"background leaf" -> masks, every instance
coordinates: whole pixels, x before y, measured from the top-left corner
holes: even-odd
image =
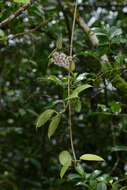
[[[82,176],[86,175],[85,174],[83,167],[81,166],[82,165],[78,163],[76,167],[75,165],[75,170]]]
[[[39,79],[37,80],[43,81],[47,81],[55,83],[57,85],[63,86],[63,84],[61,80],[57,77],[55,75],[51,75],[49,76],[44,78],[44,77],[37,78]]]
[[[112,112],[115,113],[120,113],[121,111],[121,106],[120,102],[113,101],[110,106]]]
[[[1,29],[0,30],[0,37],[4,37],[5,35],[4,31]]]
[[[112,147],[112,151],[127,151],[127,146],[114,146],[116,147]]]
[[[107,190],[107,185],[103,182],[101,182],[97,184],[97,190]]]

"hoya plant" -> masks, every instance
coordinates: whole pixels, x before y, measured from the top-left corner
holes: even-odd
[[[49,65],[51,64],[56,65],[62,69],[66,69],[64,73],[66,73],[63,78],[60,78],[55,75],[51,75],[46,78],[40,78],[39,80],[47,81],[51,81],[55,83],[60,86],[61,86],[63,93],[63,97],[59,100],[55,102],[56,105],[62,103],[62,109],[58,111],[57,109],[49,109],[45,110],[41,113],[37,119],[36,123],[36,127],[37,129],[44,126],[46,123],[50,121],[50,123],[48,129],[48,137],[49,139],[54,135],[56,130],[59,126],[64,114],[68,114],[68,125],[66,126],[69,130],[70,147],[65,148],[67,149],[59,153],[59,161],[62,167],[60,173],[60,177],[62,178],[71,165],[72,166],[77,170],[79,170],[79,164],[82,160],[87,161],[103,161],[105,160],[101,157],[97,155],[88,153],[85,153],[78,158],[77,157],[76,152],[73,141],[73,127],[75,127],[73,123],[72,114],[72,112],[76,114],[76,112],[80,112],[81,110],[81,106],[80,95],[83,91],[84,94],[86,89],[93,88],[92,79],[90,81],[86,82],[84,80],[86,74],[84,73],[83,73],[79,75],[76,71],[76,65],[75,61],[76,55],[73,54],[73,45],[74,37],[75,25],[78,1],[76,0],[75,5],[73,16],[72,32],[71,35],[70,47],[68,55],[64,52],[63,53],[62,42],[62,35],[61,33],[56,42],[56,46],[52,53],[49,56]]]

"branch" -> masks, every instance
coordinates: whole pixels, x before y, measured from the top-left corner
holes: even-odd
[[[85,33],[89,34],[91,29],[89,28],[87,24],[86,24],[81,16],[79,16],[79,13],[76,18],[76,21],[77,23],[80,27]],[[92,32],[90,36],[90,40],[92,45],[95,46],[99,43],[99,41],[95,33]],[[73,14],[73,10],[71,6],[70,8],[67,4],[65,5],[64,6],[64,7],[72,17]]]
[[[41,24],[36,27],[23,32],[15,34],[12,34],[6,37],[2,38],[0,38],[0,42],[1,41],[17,38],[16,37],[24,36],[23,35],[29,34],[37,30],[41,27],[42,24]]]
[[[27,9],[27,8],[31,6],[31,4],[36,0],[31,0],[29,4],[25,4],[20,7],[17,11],[12,14],[7,18],[0,23],[0,28],[1,28],[10,23],[10,22],[21,14],[23,14],[21,13]]]
[[[75,165],[76,163],[76,155],[74,147],[73,138],[72,123],[72,113],[71,102],[72,101],[68,100],[68,106],[69,110],[68,117],[68,121],[70,136],[71,147],[73,155],[74,161]],[[74,35],[76,20],[77,10],[78,0],[75,0],[75,4],[74,9],[72,15],[73,13],[73,17],[72,30],[71,34],[70,49],[70,57],[74,56],[72,55],[73,51],[73,47]],[[72,86],[71,81],[71,63],[69,64],[68,79],[68,98],[71,94],[71,84]]]

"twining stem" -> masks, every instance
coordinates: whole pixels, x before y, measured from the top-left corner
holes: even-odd
[[[78,5],[78,0],[76,0],[75,4],[74,15],[73,15],[73,24],[72,24],[71,42],[70,42],[70,56],[72,56],[72,52],[73,52],[73,41],[74,41],[75,22],[76,23],[77,4]],[[71,70],[71,66],[70,66],[69,71]],[[71,65],[71,64],[70,65]]]
[[[68,123],[69,127],[70,137],[71,147],[74,159],[74,163],[76,164],[76,155],[74,147],[73,139],[72,126],[72,115],[71,104],[71,100],[68,100],[69,113],[68,118],[69,116],[68,121]],[[76,16],[77,8],[78,0],[76,0],[75,5],[73,20],[72,31],[71,35],[70,50],[70,55],[72,58],[73,50],[73,44],[74,34],[75,26]],[[68,98],[71,94],[71,62],[69,65],[68,80]]]

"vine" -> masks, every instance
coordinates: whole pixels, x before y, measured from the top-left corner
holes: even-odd
[[[76,163],[76,155],[73,142],[73,138],[72,127],[72,119],[71,106],[71,102],[72,101],[68,100],[69,112],[68,123],[70,131],[70,137],[71,147],[74,159],[75,165]],[[73,48],[74,32],[75,28],[76,14],[77,10],[78,0],[76,0],[75,5],[73,20],[72,31],[71,37],[70,48],[70,57],[74,56],[72,55],[73,53]],[[71,76],[71,62],[69,65],[68,80],[68,98],[71,94],[71,78],[70,80]]]
[[[49,56],[49,64],[54,64],[67,70],[68,72],[67,76],[65,76],[66,82],[54,75],[51,75],[45,78],[40,78],[40,80],[53,82],[63,88],[63,90],[67,91],[67,97],[64,98],[54,103],[54,105],[63,103],[63,109],[58,112],[56,109],[48,109],[43,112],[37,119],[36,125],[37,129],[46,123],[51,119],[48,130],[48,135],[49,139],[53,136],[55,132],[58,127],[61,120],[63,114],[66,114],[66,111],[68,111],[68,119],[69,135],[71,147],[71,150],[73,157],[72,157],[70,152],[67,150],[62,151],[59,155],[59,160],[62,166],[60,173],[60,177],[62,178],[66,172],[73,163],[74,161],[74,167],[80,174],[85,172],[84,171],[79,163],[81,160],[94,161],[105,161],[101,157],[94,154],[85,154],[81,155],[79,159],[77,160],[76,156],[76,152],[74,146],[73,138],[72,119],[72,113],[73,105],[77,104],[78,106],[79,107],[75,109],[75,111],[80,112],[81,108],[81,103],[79,95],[81,92],[87,89],[93,87],[89,84],[83,84],[82,85],[81,80],[78,79],[84,77],[84,73],[79,75],[78,78],[76,73],[74,73],[75,68],[75,64],[73,60],[73,50],[74,34],[76,21],[76,17],[78,2],[78,0],[76,0],[75,3],[73,17],[73,21],[71,35],[71,39],[69,52],[69,56],[62,52],[62,35],[59,36],[56,42],[56,47]]]

